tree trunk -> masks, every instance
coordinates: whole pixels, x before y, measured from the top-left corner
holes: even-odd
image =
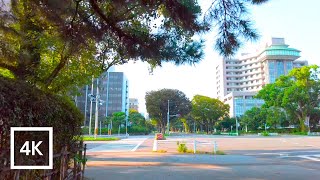
[[[305,124],[305,120],[307,119],[303,118],[301,119],[299,119],[300,125],[300,131],[303,132],[308,132],[306,131],[307,129]]]

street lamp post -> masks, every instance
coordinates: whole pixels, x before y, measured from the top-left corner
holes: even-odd
[[[91,135],[91,131],[92,117],[92,111],[93,101],[93,97],[90,97],[90,110],[89,125],[89,135]],[[92,76],[91,94],[89,95],[92,96],[93,94],[93,86],[94,80]]]
[[[97,138],[98,130],[98,109],[100,96],[99,93],[99,85],[98,87],[99,83],[99,79],[97,79],[97,85],[96,92],[96,96],[95,101],[96,99],[95,103],[96,101],[95,112],[95,125],[94,136],[95,140]]]
[[[308,116],[306,117],[308,129],[308,134],[309,136],[311,131],[310,126],[310,116]]]
[[[238,121],[236,116],[236,133],[238,137]]]
[[[170,100],[168,100],[168,105],[167,118],[167,131],[169,135],[170,133],[170,126],[169,128],[170,124],[170,113],[169,106]]]

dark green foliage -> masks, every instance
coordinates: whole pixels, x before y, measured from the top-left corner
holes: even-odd
[[[204,31],[204,27],[197,19],[201,13],[201,9],[197,2],[192,0],[186,1],[165,1],[161,0],[149,1],[127,1],[123,0],[111,1],[98,1],[94,0],[76,1],[71,0],[55,1],[32,0],[28,1],[12,1],[7,8],[0,6],[0,33],[6,36],[0,36],[0,67],[11,71],[17,78],[26,80],[44,88],[57,92],[66,86],[76,84],[80,85],[86,83],[92,75],[96,75],[116,64],[123,64],[130,60],[139,60],[148,62],[152,66],[161,65],[161,63],[171,61],[178,65],[186,63],[192,64],[199,62],[202,58],[202,42],[192,39],[194,34]]]
[[[100,73],[115,65],[138,60],[148,62],[152,68],[165,62],[172,62],[178,65],[198,63],[203,57],[203,40],[195,40],[194,35],[208,31],[212,28],[217,31],[217,37],[215,45],[216,49],[224,56],[234,55],[244,41],[257,39],[258,35],[253,27],[246,8],[252,4],[260,4],[268,0],[214,0],[208,10],[200,7],[197,0],[139,0],[129,1],[125,0],[109,1],[85,0],[81,1],[67,0],[53,0],[49,1],[43,0],[12,0],[5,7],[2,1],[0,7],[0,33],[5,35],[0,36],[0,68],[7,70],[18,79],[23,79],[44,89],[48,89],[54,92],[67,92],[75,89],[76,85],[80,86],[88,83],[92,75],[96,76]],[[200,19],[203,15],[204,20]]]
[[[178,90],[174,89],[162,89],[160,90],[147,92],[145,97],[146,101],[146,108],[150,118],[155,120],[162,133],[165,133],[165,131],[167,124],[168,101],[169,99],[169,103],[170,115],[170,124],[174,124],[174,123],[177,119],[176,115],[179,114],[181,118],[182,117],[186,116],[191,110],[191,103],[184,93]]]
[[[319,74],[320,68],[316,65],[312,65],[310,66],[306,66],[299,68],[295,68],[290,71],[288,75],[277,78],[276,82],[271,84],[266,85],[257,95],[257,98],[264,99],[266,108],[274,107],[283,109],[289,115],[294,119],[298,119],[299,127],[302,132],[306,132],[308,129],[307,125],[310,118],[315,109],[319,108],[320,87]]]
[[[266,123],[267,117],[267,113],[266,109],[257,107],[253,107],[253,108],[245,112],[245,114],[239,119],[241,119],[240,122],[243,126],[247,126],[248,128],[248,130],[256,130],[259,128],[263,128],[264,130],[264,124]]]
[[[217,39],[215,45],[215,47],[221,55],[226,56],[230,56],[234,55],[241,46],[241,42],[248,40],[255,40],[260,36],[254,28],[251,20],[248,15],[249,14],[247,8],[249,5],[249,3],[256,4],[260,4],[269,0],[214,0],[205,15],[205,22],[213,26],[217,32]]]
[[[6,78],[0,76],[0,153],[0,161],[4,158],[9,159],[10,155],[8,151],[4,151],[9,147],[10,131],[10,127],[53,127],[54,134],[54,154],[61,152],[61,148],[64,146],[68,146],[68,151],[72,151],[76,146],[78,142],[74,137],[80,135],[81,131],[80,126],[83,121],[83,117],[79,110],[75,107],[73,103],[67,99],[59,96],[44,92],[24,82]],[[24,141],[23,135],[14,138],[18,141]],[[3,163],[0,163],[0,169],[3,168]],[[57,160],[54,162],[60,164]],[[6,152],[3,155],[2,152]]]
[[[225,104],[219,100],[214,98],[212,98],[205,96],[200,95],[196,95],[193,97],[192,104],[192,109],[191,114],[192,116],[198,124],[203,125],[207,133],[212,132],[213,127],[215,124],[217,122],[228,116],[229,109],[229,105]]]
[[[237,129],[236,128],[236,119],[234,118],[227,117],[223,118],[223,120],[219,121],[217,124],[216,128],[220,130],[224,130],[231,131],[231,126],[233,126],[233,130]]]
[[[152,129],[151,129],[147,127],[135,126],[131,126],[133,127],[128,127],[128,131],[129,135],[146,135],[151,133]],[[113,127],[112,131],[112,135],[117,135],[119,131],[119,128],[117,127]],[[108,135],[108,128],[101,128],[101,134],[104,135]],[[88,134],[88,127],[84,127],[86,128],[82,128],[82,133],[86,135]],[[125,127],[121,127],[123,128],[120,128],[120,134],[125,134]],[[100,129],[98,131],[100,134]]]

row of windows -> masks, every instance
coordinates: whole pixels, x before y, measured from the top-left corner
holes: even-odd
[[[261,81],[259,80],[251,80],[253,81],[249,81],[238,83],[225,83],[228,85],[232,85],[230,86],[235,85],[245,85],[250,83],[253,84],[254,82],[258,83]]]
[[[235,78],[228,77],[225,79],[230,80],[244,80],[255,77],[258,77],[260,73],[258,73],[254,75],[244,76],[246,77],[241,77],[237,78],[239,77]]]
[[[244,88],[227,88],[227,91],[240,91],[251,90],[255,90],[256,88],[256,90],[260,88],[261,87],[263,87],[263,85],[259,85],[255,86],[252,86]]]
[[[122,94],[109,94],[109,98],[114,97],[122,97]]]
[[[226,66],[226,69],[245,69],[249,67],[253,67],[251,66],[256,65],[256,66],[260,63],[256,62],[254,63],[248,64],[240,66]]]
[[[267,52],[266,50],[266,55],[286,55],[299,56],[300,53],[298,51],[284,50],[268,50]]]
[[[235,75],[240,74],[244,74],[250,72],[257,71],[260,69],[258,68],[254,68],[256,69],[247,70],[243,72],[226,72],[226,74],[237,74]]]
[[[240,64],[253,61],[257,59],[255,58],[250,58],[252,59],[243,60],[229,61],[227,59],[226,64]]]

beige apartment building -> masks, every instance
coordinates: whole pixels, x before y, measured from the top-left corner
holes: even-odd
[[[259,107],[264,103],[263,100],[253,98],[266,84],[275,82],[276,78],[282,75],[286,75],[292,69],[307,65],[307,61],[297,60],[300,56],[300,51],[296,49],[292,48],[285,44],[284,38],[272,38],[270,42],[261,50],[252,54],[244,54],[239,58],[235,58],[221,59],[216,67],[216,86],[217,98],[230,105],[230,117],[240,116],[253,107]]]

